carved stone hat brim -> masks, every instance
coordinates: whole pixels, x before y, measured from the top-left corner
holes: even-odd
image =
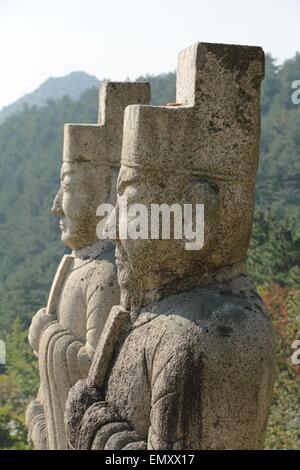
[[[255,185],[255,176],[251,179],[248,177],[243,179],[241,176],[232,174],[215,173],[207,172],[207,171],[194,168],[189,168],[191,169],[186,169],[191,176],[195,176],[201,178],[205,178],[225,183]],[[167,166],[161,166],[151,167],[151,165],[146,165],[140,164],[134,161],[130,161],[123,159],[121,161],[121,166],[125,166],[130,168],[139,169],[147,171],[163,172],[178,171],[183,171],[179,167],[174,165],[173,167],[169,165]]]

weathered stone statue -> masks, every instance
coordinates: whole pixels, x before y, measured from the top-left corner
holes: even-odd
[[[255,180],[258,163],[260,127],[260,86],[264,73],[264,57],[262,48],[200,43],[180,52],[177,74],[177,106],[129,106],[125,112],[122,159],[118,182],[118,201],[115,212],[120,212],[120,196],[127,197],[128,207],[141,202],[150,209],[150,204],[204,204],[205,224],[203,249],[186,249],[185,239],[118,239],[116,253],[119,283],[121,290],[121,306],[112,308],[99,342],[88,380],[79,382],[70,390],[65,417],[69,440],[74,449],[258,449],[263,446],[274,377],[275,347],[270,317],[244,265],[250,236],[255,198]]]
[[[149,103],[150,95],[149,85],[145,83],[106,83],[100,87],[100,121],[98,125],[85,125],[69,124],[65,125],[63,163],[61,171],[61,187],[54,201],[52,210],[54,214],[60,217],[60,224],[63,242],[73,250],[71,255],[64,256],[56,274],[50,294],[47,307],[40,310],[33,318],[29,334],[29,341],[34,351],[38,354],[41,384],[37,399],[30,404],[27,410],[27,421],[29,429],[29,438],[37,449],[67,449],[67,440],[63,421],[65,405],[70,387],[80,379],[86,378],[103,327],[112,306],[119,303],[119,292],[114,255],[115,245],[110,241],[97,239],[96,228],[99,219],[96,215],[97,206],[105,202],[115,204],[117,174],[120,166],[124,109],[130,103]]]

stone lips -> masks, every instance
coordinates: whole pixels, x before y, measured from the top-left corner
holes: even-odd
[[[124,109],[129,105],[135,103],[148,103],[150,100],[150,87],[149,83],[128,83],[110,82],[101,84],[99,94],[99,98],[101,113],[98,124],[65,124],[64,131],[64,142],[63,161],[70,163],[74,162],[81,163],[88,163],[100,165],[107,165],[116,167],[120,167],[120,157],[122,145],[122,136]]]

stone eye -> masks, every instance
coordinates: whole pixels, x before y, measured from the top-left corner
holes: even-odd
[[[217,184],[206,177],[196,176],[192,176],[192,183],[195,184],[203,185],[208,187],[217,195],[219,192],[219,188]]]

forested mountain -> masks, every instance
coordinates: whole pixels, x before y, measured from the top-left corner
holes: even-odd
[[[25,448],[24,412],[26,401],[35,393],[38,381],[37,364],[26,342],[26,329],[36,310],[45,305],[50,286],[58,263],[64,251],[57,222],[50,212],[53,198],[58,188],[63,144],[63,127],[65,122],[96,122],[98,111],[98,88],[91,88],[76,100],[66,96],[49,100],[43,107],[29,106],[9,117],[0,126],[0,339],[6,339],[8,347],[8,376],[0,376],[0,448]],[[266,78],[264,82],[262,96],[262,135],[260,168],[257,183],[257,208],[248,264],[272,313],[281,343],[280,373],[276,385],[267,443],[270,448],[299,448],[297,425],[297,380],[291,365],[286,366],[290,351],[290,345],[299,327],[300,245],[300,226],[298,221],[300,213],[300,105],[294,105],[291,100],[291,83],[300,78],[300,55],[298,54],[278,68],[271,57],[267,56]],[[139,77],[151,82],[153,104],[163,104],[175,100],[175,72],[156,76]],[[15,432],[10,432],[13,421]],[[13,322],[18,316],[21,321]],[[63,93],[71,92],[71,87]]]
[[[293,91],[292,86],[293,81],[300,79],[300,56],[298,52],[295,57],[285,62],[282,67],[276,67],[271,57],[267,56],[266,77],[263,87],[262,102],[262,133],[260,170],[258,178],[258,185],[257,198],[258,204],[266,207],[272,204],[281,216],[288,213],[299,217],[300,212],[300,105],[293,104],[291,97]]]
[[[4,121],[9,116],[17,112],[22,110],[25,105],[30,106],[36,106],[40,107],[46,104],[48,99],[52,99],[56,100],[66,95],[71,99],[76,100],[88,89],[98,86],[99,80],[95,77],[81,71],[77,72],[73,72],[64,77],[50,77],[35,90],[32,92],[25,95],[13,103],[1,109],[0,114],[0,123]]]

